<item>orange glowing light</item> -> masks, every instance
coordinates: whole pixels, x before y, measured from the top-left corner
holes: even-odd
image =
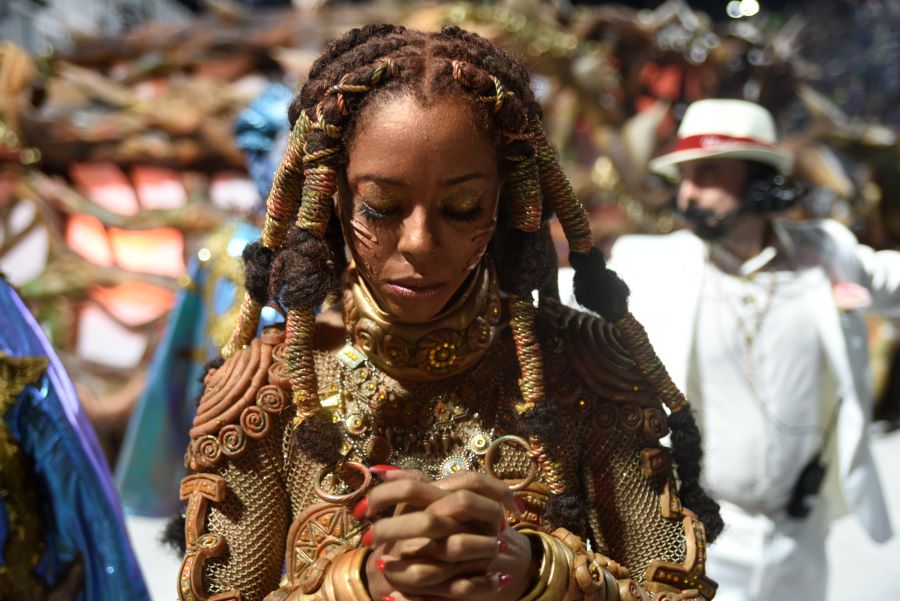
[[[113,287],[96,287],[91,290],[90,297],[100,305],[113,317],[122,324],[131,327],[141,326],[159,318],[174,306],[175,296],[173,291],[136,280],[122,283]]]
[[[90,163],[73,164],[70,169],[70,176],[78,188],[88,199],[111,212],[122,215],[133,215],[139,212],[138,200],[129,180],[121,169],[114,163]]]
[[[184,256],[184,243],[182,234],[177,228],[158,228],[138,231],[115,228],[109,228],[109,238],[116,264],[125,270],[174,277],[178,277],[185,271]]]
[[[178,172],[168,169],[149,166],[137,166],[132,169],[131,176],[142,208],[155,210],[180,208],[187,203],[187,194],[179,176]]]
[[[89,215],[74,214],[69,219],[66,225],[65,239],[68,246],[77,253],[94,264],[108,267],[114,265],[113,254],[105,228],[98,218]]]

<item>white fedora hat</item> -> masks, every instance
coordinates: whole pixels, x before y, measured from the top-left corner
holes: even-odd
[[[652,159],[648,166],[651,171],[673,180],[679,179],[678,165],[683,162],[707,158],[732,158],[760,162],[771,166],[783,174],[789,174],[793,165],[793,155],[778,147],[774,120],[769,111],[757,104],[748,101],[729,99],[706,99],[692,103],[687,109],[677,133],[677,140],[673,149],[668,153]]]

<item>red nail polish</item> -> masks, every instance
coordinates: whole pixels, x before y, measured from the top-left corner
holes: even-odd
[[[379,571],[380,572],[384,573],[385,569],[385,561],[381,559],[379,559],[375,561],[375,565],[376,567]]]
[[[375,474],[382,474],[391,471],[399,470],[400,468],[392,465],[381,464],[369,467],[369,471]]]
[[[364,533],[362,538],[362,542],[364,546],[369,547],[373,547],[373,532],[371,528]]]
[[[382,597],[381,601],[395,601],[395,597],[391,595],[386,595]]]
[[[501,518],[499,527],[499,531],[501,532],[505,530],[507,526],[507,523],[505,518]]]
[[[520,513],[524,513],[526,511],[526,507],[525,503],[520,497],[516,496],[514,496],[515,501]]]
[[[507,585],[512,579],[512,575],[506,573],[502,573],[498,575],[498,583],[501,588]]]
[[[508,548],[508,544],[507,542],[502,540],[498,540],[498,549],[499,553],[501,553],[505,552]]]
[[[368,498],[364,497],[353,509],[352,514],[357,520],[362,520],[365,516],[367,512],[368,508]]]

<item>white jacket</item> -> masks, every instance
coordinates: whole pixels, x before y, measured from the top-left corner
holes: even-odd
[[[867,426],[870,420],[872,388],[863,310],[889,316],[900,316],[900,251],[876,251],[859,243],[850,231],[833,220],[801,222],[776,221],[773,226],[797,270],[822,269],[827,276],[820,287],[808,290],[808,305],[815,314],[822,346],[842,399],[836,430],[826,457],[829,474],[823,492],[835,517],[850,509],[875,541],[883,542],[893,535],[867,436]],[[686,388],[706,254],[705,243],[688,230],[662,236],[636,235],[621,237],[612,249],[611,265],[630,286],[630,310],[646,328],[651,342],[678,387]],[[871,305],[861,310],[838,310],[829,283],[851,283],[863,286],[871,295]],[[563,302],[577,306],[572,291],[572,269],[560,270],[560,295]]]

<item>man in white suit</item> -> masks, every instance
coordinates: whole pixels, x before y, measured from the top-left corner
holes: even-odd
[[[900,253],[874,250],[858,243],[852,233],[835,221],[786,222],[776,216],[795,202],[798,190],[784,177],[791,169],[792,157],[778,147],[772,116],[761,106],[740,100],[708,99],[691,104],[684,116],[673,151],[651,161],[650,169],[677,182],[677,207],[692,227],[666,236],[624,236],[613,247],[611,264],[631,288],[631,310],[643,324],[675,383],[685,392],[695,408],[704,439],[704,485],[721,504],[726,529],[709,551],[708,574],[720,583],[717,601],[824,599],[827,576],[825,540],[831,520],[850,509],[875,541],[886,541],[892,533],[867,437],[871,401],[864,310],[900,316]],[[571,282],[563,278],[559,286],[563,301],[572,303]]]

